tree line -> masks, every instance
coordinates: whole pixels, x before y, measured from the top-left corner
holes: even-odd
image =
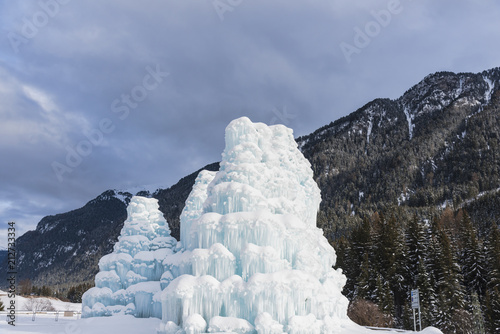
[[[85,283],[74,285],[68,288],[60,289],[53,289],[52,287],[43,285],[39,286],[33,285],[30,279],[24,279],[19,282],[18,289],[20,295],[25,296],[53,297],[54,297],[64,301],[68,301],[74,303],[81,303],[83,293],[95,285],[89,283]]]
[[[410,302],[410,290],[419,288],[420,298],[422,327],[433,326],[440,328],[445,333],[479,333],[492,334],[500,332],[500,230],[496,224],[491,225],[488,236],[481,238],[466,211],[460,209],[455,213],[447,207],[441,214],[435,214],[428,219],[415,215],[407,222],[391,213],[387,215],[376,213],[364,219],[361,224],[333,243],[338,255],[336,267],[342,268],[348,280],[343,292],[351,301],[350,316],[364,325],[393,326],[409,330],[413,329],[413,317]],[[373,306],[377,312],[365,310]]]

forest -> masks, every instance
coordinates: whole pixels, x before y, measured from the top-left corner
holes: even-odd
[[[363,219],[362,223],[346,235],[336,240],[334,244],[337,254],[336,267],[341,268],[347,277],[344,293],[351,301],[349,312],[352,319],[364,325],[413,329],[414,324],[410,300],[410,290],[419,289],[422,328],[432,325],[439,328],[445,333],[497,333],[500,326],[500,230],[494,225],[485,237],[481,238],[466,211],[447,208],[427,219],[415,215],[407,221],[397,218],[397,212],[375,213]]]

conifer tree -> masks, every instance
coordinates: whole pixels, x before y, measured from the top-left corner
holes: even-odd
[[[492,334],[500,332],[500,231],[497,226],[492,226],[489,238],[486,244],[486,252],[488,267],[488,272],[487,291],[486,291],[484,312],[485,318],[485,326],[488,332]]]
[[[438,310],[437,317],[437,325],[441,328],[452,332],[456,325],[456,318],[464,318],[465,294],[461,284],[462,278],[460,271],[460,267],[456,260],[450,239],[445,230],[438,225],[436,227],[436,236],[438,243],[438,254],[439,252],[438,266],[436,269],[436,282],[438,290],[438,301],[437,306]]]
[[[345,272],[348,279],[347,283],[344,289],[348,298],[353,299],[356,295],[357,285],[357,281],[361,274],[361,269],[364,261],[365,255],[371,253],[371,249],[370,232],[371,228],[369,220],[366,217],[361,224],[352,230],[350,237],[350,242],[340,243],[340,245],[343,249],[344,254],[342,259],[340,260],[346,264],[345,268],[341,267]]]
[[[408,277],[408,283],[415,284],[416,276],[412,273],[416,273],[421,260],[425,259],[427,255],[427,250],[428,246],[427,243],[425,230],[423,224],[419,220],[416,214],[412,218],[409,223],[406,232],[406,242],[408,254],[407,257],[407,262],[408,272],[414,277]]]
[[[500,230],[497,226],[492,226],[488,240],[486,244],[486,254],[488,267],[487,288],[491,290],[497,287],[500,291]]]
[[[406,262],[407,272],[406,276],[407,286],[407,291],[418,288],[420,293],[421,313],[421,320],[423,324],[430,323],[434,320],[435,298],[435,293],[433,287],[433,280],[426,263],[429,244],[427,236],[428,234],[424,224],[415,213],[407,226],[405,233],[406,251],[407,251]],[[413,322],[411,322],[411,326],[406,328],[413,328]],[[406,297],[409,298],[408,292]]]
[[[433,282],[435,287],[438,287],[436,282],[440,279],[438,278],[439,273],[441,257],[441,250],[439,242],[438,234],[440,230],[438,221],[437,217],[433,217],[429,232],[428,252],[427,261],[428,271],[431,277],[431,281]]]
[[[435,291],[433,287],[432,280],[428,272],[425,264],[424,259],[420,259],[419,264],[417,269],[416,282],[415,287],[419,289],[421,320],[423,328],[434,323],[436,316],[437,312],[436,305],[436,296]]]
[[[384,279],[379,272],[376,279],[376,288],[374,293],[375,295],[375,302],[378,306],[380,311],[384,314],[385,318],[385,322],[384,326],[388,327],[393,325],[393,314],[394,304],[393,302],[394,298],[388,282],[388,281]]]
[[[408,249],[405,240],[405,234],[403,228],[393,215],[392,215],[388,223],[388,229],[392,232],[388,236],[394,238],[393,246],[394,262],[390,270],[393,274],[386,280],[390,283],[390,287],[394,297],[395,311],[395,317],[398,321],[398,325],[402,325],[400,320],[403,315],[403,305],[407,302],[409,287],[409,283],[407,279],[409,275],[409,269],[407,265]]]
[[[375,290],[373,284],[373,274],[374,270],[371,267],[370,263],[371,263],[368,252],[364,253],[364,259],[361,265],[361,270],[360,274],[356,280],[354,297],[363,299],[374,300],[373,295]]]
[[[403,304],[406,302],[408,289],[406,281],[407,272],[406,263],[406,247],[402,228],[393,214],[387,220],[383,214],[374,215],[373,226],[371,230],[371,241],[373,252],[372,266],[378,270],[380,278],[375,277],[375,287],[377,290],[373,297],[377,303],[383,302],[384,313],[388,314],[386,305],[390,305],[392,317],[396,319],[398,325],[400,325],[403,311]],[[385,300],[389,295],[393,299],[390,302]],[[379,288],[377,282],[378,278],[381,280]]]
[[[473,226],[469,217],[466,211],[464,211],[462,217],[460,230],[461,242],[460,262],[465,285],[470,293],[474,292],[481,296],[483,295],[486,287],[486,282],[484,264],[484,258],[481,245],[477,237],[477,231]]]
[[[479,298],[476,292],[473,292],[471,296],[471,309],[470,313],[472,314],[473,334],[484,334],[485,332],[485,327],[484,320],[479,299]]]
[[[485,325],[486,329],[489,334],[495,334],[500,332],[500,294],[499,289],[495,287],[495,288],[487,290],[485,298],[485,306],[484,311]]]
[[[413,313],[409,303],[410,303],[409,298],[408,298],[407,302],[403,306],[402,318],[400,322],[401,322],[401,327],[404,329],[408,330],[412,330],[413,328]]]
[[[333,242],[333,246],[335,250],[337,258],[336,257],[335,269],[341,269],[343,273],[348,278],[343,290],[343,294],[349,299],[352,299],[354,288],[354,283],[352,277],[357,277],[353,275],[355,271],[359,271],[359,263],[357,266],[354,262],[352,258],[352,248],[350,238],[344,236]]]

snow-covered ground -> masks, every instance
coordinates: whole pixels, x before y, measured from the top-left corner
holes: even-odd
[[[68,311],[81,312],[82,308],[81,303],[74,303],[66,302],[53,298],[49,298],[41,297],[34,299],[41,301],[49,301],[54,309],[57,311]],[[21,296],[16,296],[16,310],[21,311],[29,310],[27,304],[30,298],[26,298]],[[6,307],[10,304],[10,300],[7,295],[7,292],[0,290],[0,299]]]
[[[59,315],[57,322],[55,313],[37,314],[34,321],[32,319],[32,314],[28,314],[24,311],[26,302],[29,298],[17,297],[16,300],[17,311],[22,314],[16,314],[15,327],[8,324],[5,312],[0,312],[0,333],[5,334],[15,333],[34,334],[127,334],[148,333],[155,334],[162,320],[155,318],[136,318],[130,315],[81,319],[79,315],[75,313],[72,317],[65,317],[63,311],[70,311],[81,312],[81,304],[70,303],[54,299],[49,299],[55,310],[62,311]],[[366,329],[350,322],[347,322],[342,325],[342,334],[395,334],[396,330],[383,329],[375,330]],[[428,334],[442,334],[440,331],[433,328],[428,328],[419,333]],[[5,292],[0,291],[0,298],[6,306],[10,301]],[[408,333],[414,332],[397,330],[397,332]],[[47,298],[36,298],[42,300],[47,300]]]
[[[129,315],[123,316],[80,319],[60,316],[56,323],[54,315],[38,315],[33,322],[31,315],[20,315],[16,317],[16,326],[14,327],[7,324],[4,317],[0,322],[0,333],[5,334],[17,333],[32,334],[124,334],[147,333],[156,334],[156,329],[162,320],[155,318],[145,318],[139,319]]]
[[[156,318],[135,318],[129,315],[119,316],[79,319],[60,316],[56,323],[54,315],[38,315],[33,322],[31,315],[18,315],[16,321],[16,326],[14,327],[7,324],[4,318],[0,320],[0,333],[5,334],[17,333],[32,334],[139,334],[156,334],[156,331],[160,324],[161,320]],[[372,330],[352,324],[344,324],[341,334],[386,334],[405,333],[409,334],[414,332],[410,331],[392,330]],[[427,334],[442,334],[439,330],[429,327],[418,333]]]

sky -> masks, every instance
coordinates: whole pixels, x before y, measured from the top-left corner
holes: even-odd
[[[406,0],[162,0],[133,1],[129,0],[60,0],[16,1],[0,0],[0,248],[7,245],[7,223],[14,220],[17,236],[34,229],[42,217],[76,209],[106,190],[174,185],[180,178],[218,160],[224,148],[224,129],[231,120],[242,116],[269,124],[284,124],[293,129],[297,138],[356,110],[375,98],[397,98],[427,75],[438,71],[477,72],[500,66],[499,2],[494,0],[475,1],[469,0],[416,1]]]

